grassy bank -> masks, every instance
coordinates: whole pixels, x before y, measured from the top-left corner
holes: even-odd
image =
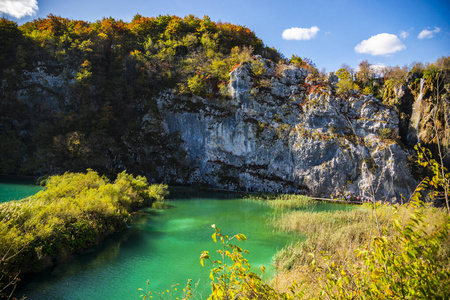
[[[269,205],[274,209],[278,211],[288,210],[307,209],[312,207],[319,202],[307,196],[302,195],[288,194],[283,194],[261,193],[257,193],[255,194],[244,194],[243,198],[260,201],[265,201],[265,203]]]
[[[67,173],[63,175],[49,177],[46,181],[44,190],[24,200],[7,202],[0,205],[0,294],[9,282],[15,284],[17,275],[40,270],[65,260],[72,254],[92,246],[108,235],[126,229],[129,223],[132,212],[145,205],[162,202],[167,193],[167,185],[149,185],[145,177],[138,176],[134,177],[124,172],[118,174],[117,179],[113,182],[91,170],[86,173]]]
[[[288,232],[302,232],[309,238],[304,242],[287,246],[276,254],[275,264],[279,273],[271,284],[275,289],[283,291],[294,282],[300,283],[304,299],[320,298],[331,299],[355,298],[360,299],[371,298],[371,292],[374,299],[382,295],[372,291],[370,283],[379,285],[392,292],[392,297],[388,294],[382,297],[397,298],[403,291],[396,291],[394,287],[403,285],[405,295],[443,295],[448,296],[450,285],[450,240],[448,233],[450,222],[445,210],[426,205],[413,204],[401,206],[380,205],[376,207],[365,205],[358,209],[335,212],[313,212],[301,210],[289,211],[273,220],[275,226]],[[402,280],[410,282],[423,280],[426,276],[428,281],[437,281],[426,285],[435,289],[426,291],[422,294],[419,286],[413,287],[401,284]],[[386,282],[379,282],[382,278]]]
[[[241,255],[246,252],[240,247],[226,244],[233,252],[230,257],[233,263],[224,274],[217,276],[215,269],[211,271],[212,299],[229,299],[223,295],[237,295],[253,299],[450,299],[450,219],[445,209],[421,202],[417,193],[412,202],[405,205],[373,205],[367,204],[349,209],[345,206],[342,210],[317,212],[311,209],[316,204],[310,199],[295,195],[266,195],[255,197],[249,194],[248,198],[267,200],[267,204],[279,210],[272,221],[276,227],[287,232],[300,233],[307,236],[307,241],[289,245],[277,253],[274,260],[278,274],[269,284],[265,282],[251,270],[247,260]],[[246,269],[240,269],[242,265],[247,265]]]

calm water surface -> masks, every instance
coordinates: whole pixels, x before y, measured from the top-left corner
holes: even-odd
[[[299,238],[276,231],[269,224],[266,219],[273,217],[273,211],[263,203],[241,199],[220,199],[219,194],[208,198],[189,198],[172,200],[173,208],[166,210],[146,210],[145,214],[136,216],[131,228],[122,233],[109,237],[96,247],[73,257],[68,263],[62,264],[48,271],[25,278],[17,296],[26,295],[27,299],[140,299],[141,292],[138,288],[146,289],[147,278],[150,282],[149,290],[161,292],[169,288],[171,284],[179,283],[181,291],[189,278],[194,282],[200,281],[198,290],[204,294],[210,291],[208,280],[211,265],[207,264],[205,268],[200,265],[199,258],[202,251],[207,250],[212,254],[220,247],[211,240],[212,231],[211,224],[215,224],[225,234],[231,236],[237,233],[243,233],[249,239],[245,242],[237,242],[242,248],[250,251],[248,258],[254,272],[260,274],[259,267],[264,264],[267,271],[264,278],[273,274],[272,257],[281,248]],[[325,204],[315,206],[314,210],[342,209],[342,206]]]
[[[244,233],[249,240],[238,245],[250,251],[249,259],[256,272],[262,264],[266,266],[270,274],[272,256],[280,249],[291,241],[293,237],[280,232],[275,232],[271,226],[267,225],[267,220],[273,212],[262,203],[240,199],[195,198],[172,201],[174,208],[158,211],[148,210],[148,215],[140,216],[135,220],[132,227],[124,233],[113,236],[94,249],[73,258],[69,263],[59,266],[52,270],[27,279],[28,282],[21,291],[30,299],[138,299],[141,293],[138,288],[146,288],[146,280],[150,280],[150,290],[163,292],[174,283],[179,283],[183,288],[190,277],[194,283],[200,280],[199,291],[205,291],[205,278],[209,277],[210,264],[204,269],[199,262],[200,253],[205,250],[215,253],[219,245],[214,243],[211,238],[213,231],[210,224],[215,224],[225,234],[231,236],[237,233]]]
[[[24,179],[4,177],[0,177],[0,203],[13,200],[18,200],[35,194],[39,191],[43,189],[43,187],[36,185],[35,181],[31,179]]]

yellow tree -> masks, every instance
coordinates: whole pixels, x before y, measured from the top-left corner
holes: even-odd
[[[354,83],[352,74],[350,73],[351,69],[344,65],[343,67],[339,69],[336,73],[339,79],[339,81],[337,84],[337,93],[345,97],[349,96],[351,91],[354,90],[358,90],[358,86]]]

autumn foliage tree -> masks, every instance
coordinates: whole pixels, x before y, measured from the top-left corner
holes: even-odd
[[[57,171],[81,171],[91,166],[110,175],[122,171],[115,166],[121,165],[136,173],[148,172],[158,176],[157,167],[169,164],[161,154],[166,151],[177,154],[171,157],[176,166],[182,166],[183,154],[175,149],[180,142],[176,135],[168,137],[158,121],[158,112],[156,97],[164,90],[169,90],[181,95],[199,94],[205,97],[227,99],[228,74],[235,66],[257,54],[265,55],[276,62],[281,56],[276,50],[266,47],[253,31],[244,26],[212,21],[209,17],[198,18],[192,15],[184,17],[165,15],[147,17],[137,14],[130,23],[109,17],[95,22],[88,22],[52,15],[19,25],[5,19],[0,20],[0,41],[1,99],[2,121],[0,135],[0,172],[11,174],[31,174],[39,168]],[[145,125],[145,132],[139,122],[147,112],[154,121]],[[80,152],[70,151],[73,136],[78,136]],[[150,154],[141,145],[154,145]],[[32,73],[37,80],[29,80]],[[17,101],[20,97],[27,100]]]
[[[351,94],[353,90],[357,90],[358,88],[357,84],[354,82],[353,77],[352,70],[345,66],[341,67],[336,73],[339,79],[339,81],[337,84],[337,93],[342,96],[347,97]]]

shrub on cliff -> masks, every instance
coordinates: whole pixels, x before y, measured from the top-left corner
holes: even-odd
[[[339,79],[339,81],[337,84],[337,94],[342,96],[344,97],[348,97],[352,94],[354,90],[358,90],[359,88],[355,82],[354,82],[352,74],[347,70],[344,68],[340,68],[336,73]]]

